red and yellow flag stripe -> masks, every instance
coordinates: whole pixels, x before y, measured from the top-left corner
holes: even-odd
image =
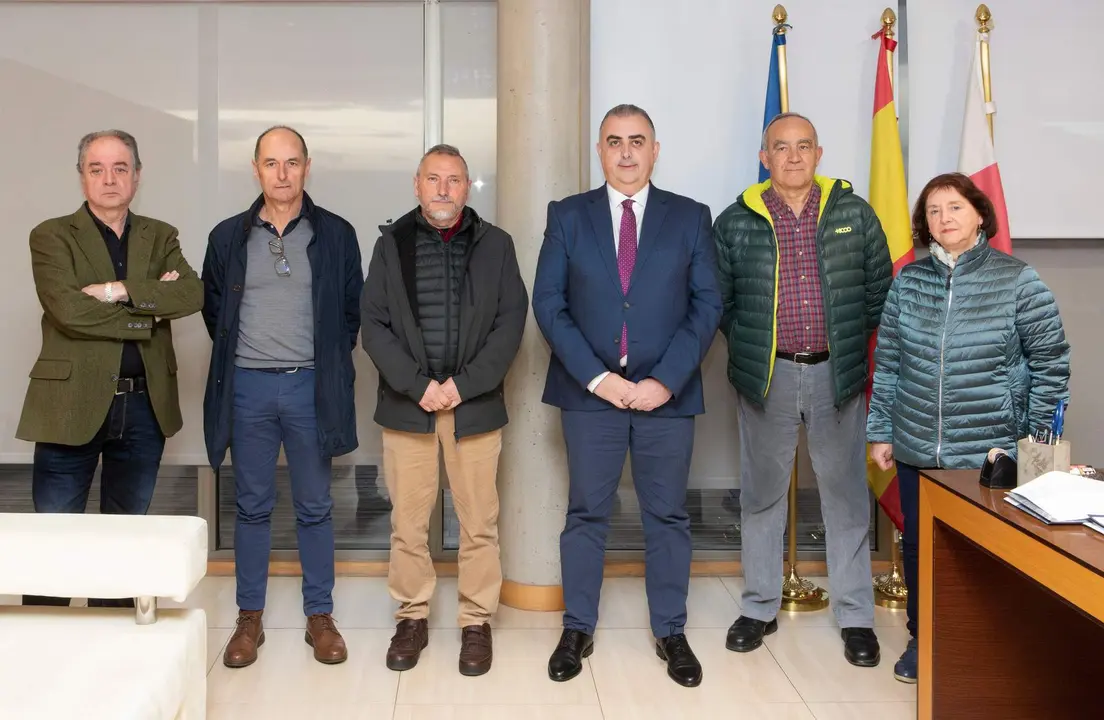
[[[879,39],[878,62],[874,96],[869,201],[879,219],[886,236],[895,275],[902,267],[915,259],[902,150],[895,106],[892,78],[893,53],[897,42],[881,31],[875,37]],[[903,519],[895,470],[882,471],[867,452],[867,478],[879,504],[898,528],[903,530]],[[867,392],[868,403],[872,386],[874,355],[877,339],[876,334],[871,338],[869,350],[870,369]]]

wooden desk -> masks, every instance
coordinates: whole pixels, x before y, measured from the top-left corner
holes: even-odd
[[[1084,527],[1049,527],[1004,502],[1005,491],[988,490],[978,483],[978,471],[922,471],[920,488],[919,655],[918,717],[923,720],[983,719],[1028,720],[1101,717],[1104,712],[1104,536]]]

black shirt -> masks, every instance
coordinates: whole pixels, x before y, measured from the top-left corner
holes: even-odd
[[[130,230],[130,217],[128,213],[122,236],[117,236],[113,229],[106,225],[92,213],[86,201],[84,206],[99,230],[109,252],[117,281],[125,281],[127,272],[128,239]],[[144,365],[136,342],[132,341],[124,341],[119,377],[145,377]],[[128,298],[126,305],[131,304]]]

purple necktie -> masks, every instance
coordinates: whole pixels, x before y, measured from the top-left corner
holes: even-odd
[[[637,250],[637,226],[632,199],[627,199],[622,202],[623,210],[620,228],[618,251],[618,266],[623,294],[627,295],[636,258]],[[627,325],[623,324],[620,348],[621,357],[625,357],[627,353]]]

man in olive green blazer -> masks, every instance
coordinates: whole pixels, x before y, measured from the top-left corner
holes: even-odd
[[[169,321],[200,311],[203,304],[203,283],[183,257],[174,226],[128,211],[137,190],[141,167],[136,140],[125,132],[113,130],[88,134],[79,142],[78,169],[86,202],[72,215],[44,221],[30,233],[33,278],[43,311],[41,322],[42,348],[33,368],[16,437],[35,443],[31,494],[36,512],[84,512],[95,469],[102,461],[100,513],[146,514],[152,497],[166,438],[176,433],[182,425],[176,377],[177,367]],[[24,604],[68,604],[69,599],[25,596]],[[92,600],[90,604],[130,604]]]

